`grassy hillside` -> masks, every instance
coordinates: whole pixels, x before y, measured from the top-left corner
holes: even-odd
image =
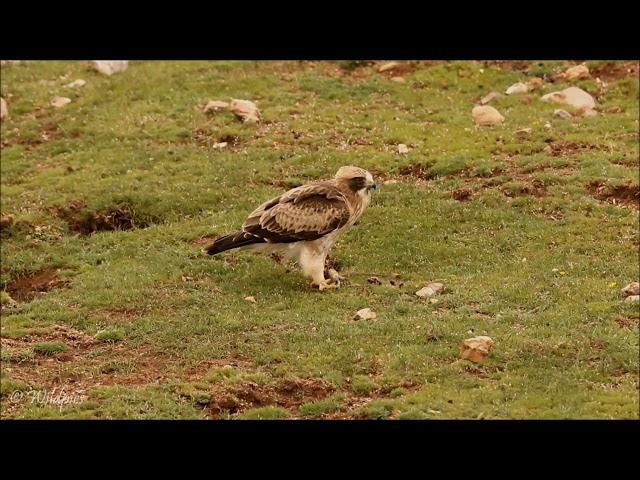
[[[414,62],[381,74],[377,64],[348,62],[131,62],[127,71],[108,77],[92,71],[88,62],[26,62],[2,66],[1,90],[10,110],[1,127],[1,212],[14,220],[2,229],[1,277],[2,301],[1,418],[638,418],[639,304],[625,303],[620,289],[638,278],[639,88],[637,63],[586,62],[593,76],[579,81],[550,80],[571,62]],[[339,290],[316,292],[296,270],[269,259],[235,251],[211,258],[200,251],[214,237],[237,228],[254,207],[276,194],[307,181],[331,177],[342,164],[369,169],[382,184],[362,218],[334,247],[332,261],[346,279]],[[536,76],[546,78],[539,91],[501,97],[491,102],[507,119],[501,126],[476,127],[470,112],[480,97]],[[597,98],[598,116],[561,119],[552,114],[560,105],[539,101],[542,94],[576,85]],[[207,100],[251,99],[260,107],[262,121],[245,125],[228,112],[202,113]],[[479,365],[457,359],[463,339],[486,334],[496,342],[488,357]],[[417,298],[413,293],[431,281],[444,282],[445,290],[431,301]],[[354,312],[368,306],[377,312],[376,320],[352,321]],[[72,103],[57,109],[48,104],[54,95],[68,97]],[[88,82],[81,88],[64,87],[80,77]],[[400,143],[408,145],[408,154],[398,154]],[[377,275],[380,285],[366,280]]]

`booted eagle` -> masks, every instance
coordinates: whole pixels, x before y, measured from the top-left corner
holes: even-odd
[[[312,285],[322,290],[339,286],[338,277],[325,279],[324,273],[326,257],[338,236],[357,221],[370,201],[370,190],[378,187],[370,172],[357,167],[345,166],[339,169],[332,180],[311,183],[292,189],[264,203],[251,213],[243,224],[240,230],[218,238],[205,250],[211,255],[235,248],[245,248],[260,253],[276,253],[282,256],[285,261],[296,261],[300,266],[304,275],[312,279]]]

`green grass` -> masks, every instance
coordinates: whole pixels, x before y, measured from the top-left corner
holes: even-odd
[[[47,356],[48,355],[52,355],[63,352],[67,350],[67,348],[64,343],[58,342],[42,342],[34,344],[33,349],[35,353]]]
[[[568,62],[532,62],[528,73],[477,62],[417,63],[404,84],[392,81],[367,62],[132,62],[125,73],[102,77],[82,62],[26,62],[2,68],[1,94],[9,103],[10,117],[2,120],[0,211],[14,216],[14,223],[2,231],[0,290],[8,290],[14,279],[51,268],[70,283],[12,306],[3,292],[2,337],[22,341],[40,355],[74,349],[68,368],[76,370],[88,396],[83,403],[61,407],[28,402],[6,415],[17,418],[205,418],[208,397],[245,384],[270,393],[285,379],[314,379],[334,387],[330,394],[289,393],[294,407],[246,403],[229,418],[317,418],[334,412],[352,418],[638,418],[638,305],[624,303],[619,289],[638,279],[639,211],[596,198],[592,184],[603,184],[607,193],[622,185],[638,191],[638,78],[612,79],[598,98],[599,116],[564,120],[552,116],[558,105],[538,101],[540,95],[569,86],[566,82],[545,83],[526,104],[518,94],[491,102],[507,119],[502,126],[477,128],[470,119],[474,101],[492,91],[570,66]],[[360,221],[339,240],[332,253],[346,279],[340,289],[321,293],[311,290],[306,279],[269,259],[237,251],[209,258],[195,241],[235,230],[254,207],[287,188],[332,175],[345,164],[358,165],[396,183],[383,183]],[[263,118],[257,125],[243,124],[226,111],[207,115],[198,110],[209,100],[248,99],[257,102]],[[15,360],[3,345],[2,362],[12,362],[11,381],[58,386],[54,371]],[[475,335],[490,335],[496,344],[480,366],[456,362],[462,340]],[[47,345],[53,326],[71,327],[95,339],[78,349],[63,336]],[[416,299],[413,293],[432,280],[446,284],[436,303]],[[367,306],[378,312],[374,321],[352,322],[353,313]],[[73,103],[57,110],[47,105],[53,95],[68,96]],[[113,228],[90,233],[104,218],[119,219]],[[594,95],[598,84],[592,78],[577,84]],[[80,77],[88,82],[83,88],[67,89],[63,86]],[[419,177],[398,175],[422,164]],[[471,192],[462,202],[452,197],[460,188]],[[409,145],[409,154],[396,154],[398,142]],[[526,139],[513,132],[531,127]],[[254,306],[243,299],[250,294],[259,300]],[[400,273],[403,287],[389,284]],[[374,273],[383,285],[366,283]],[[226,140],[226,149],[211,147]]]
[[[99,332],[95,335],[95,339],[100,342],[115,343],[121,341],[125,338],[125,334],[123,330],[119,329],[111,329],[105,330]]]

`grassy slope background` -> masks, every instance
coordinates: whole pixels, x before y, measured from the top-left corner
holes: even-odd
[[[131,62],[128,71],[107,78],[92,71],[86,62],[26,62],[2,67],[2,95],[9,103],[10,117],[2,120],[1,211],[14,217],[13,225],[2,230],[1,286],[18,304],[2,294],[2,418],[638,418],[638,306],[624,303],[619,289],[638,278],[638,63],[587,62],[595,77],[574,82],[546,82],[540,91],[500,98],[491,103],[507,118],[502,126],[478,128],[472,124],[470,109],[481,96],[535,76],[549,77],[571,65],[567,62],[414,62],[403,70],[380,75],[375,65],[340,62]],[[332,175],[346,163],[369,169],[384,182],[362,219],[333,249],[334,261],[347,279],[339,291],[313,292],[305,279],[272,260],[236,251],[213,259],[200,251],[208,239],[236,228],[256,205],[291,186]],[[560,106],[539,101],[539,96],[574,84],[597,97],[599,116],[566,120],[551,115]],[[200,108],[210,99],[227,100],[231,97],[256,101],[263,115],[259,125],[244,125],[227,112],[205,115]],[[456,361],[462,339],[487,334],[497,342],[489,357],[480,365]],[[431,280],[447,285],[434,304],[412,294]],[[352,315],[365,306],[377,311],[377,320],[354,323]],[[59,110],[48,105],[54,95],[68,96],[73,102]],[[79,77],[88,83],[72,90],[64,86]],[[396,153],[399,142],[410,146],[406,156]],[[381,286],[366,282],[371,274],[380,277]]]

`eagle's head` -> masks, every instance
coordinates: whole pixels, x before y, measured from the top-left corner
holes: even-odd
[[[375,182],[371,173],[361,168],[352,166],[342,166],[337,172],[335,176],[336,182],[345,186],[354,193],[361,195],[360,196],[365,197],[369,195],[371,189],[376,189],[378,185]]]

